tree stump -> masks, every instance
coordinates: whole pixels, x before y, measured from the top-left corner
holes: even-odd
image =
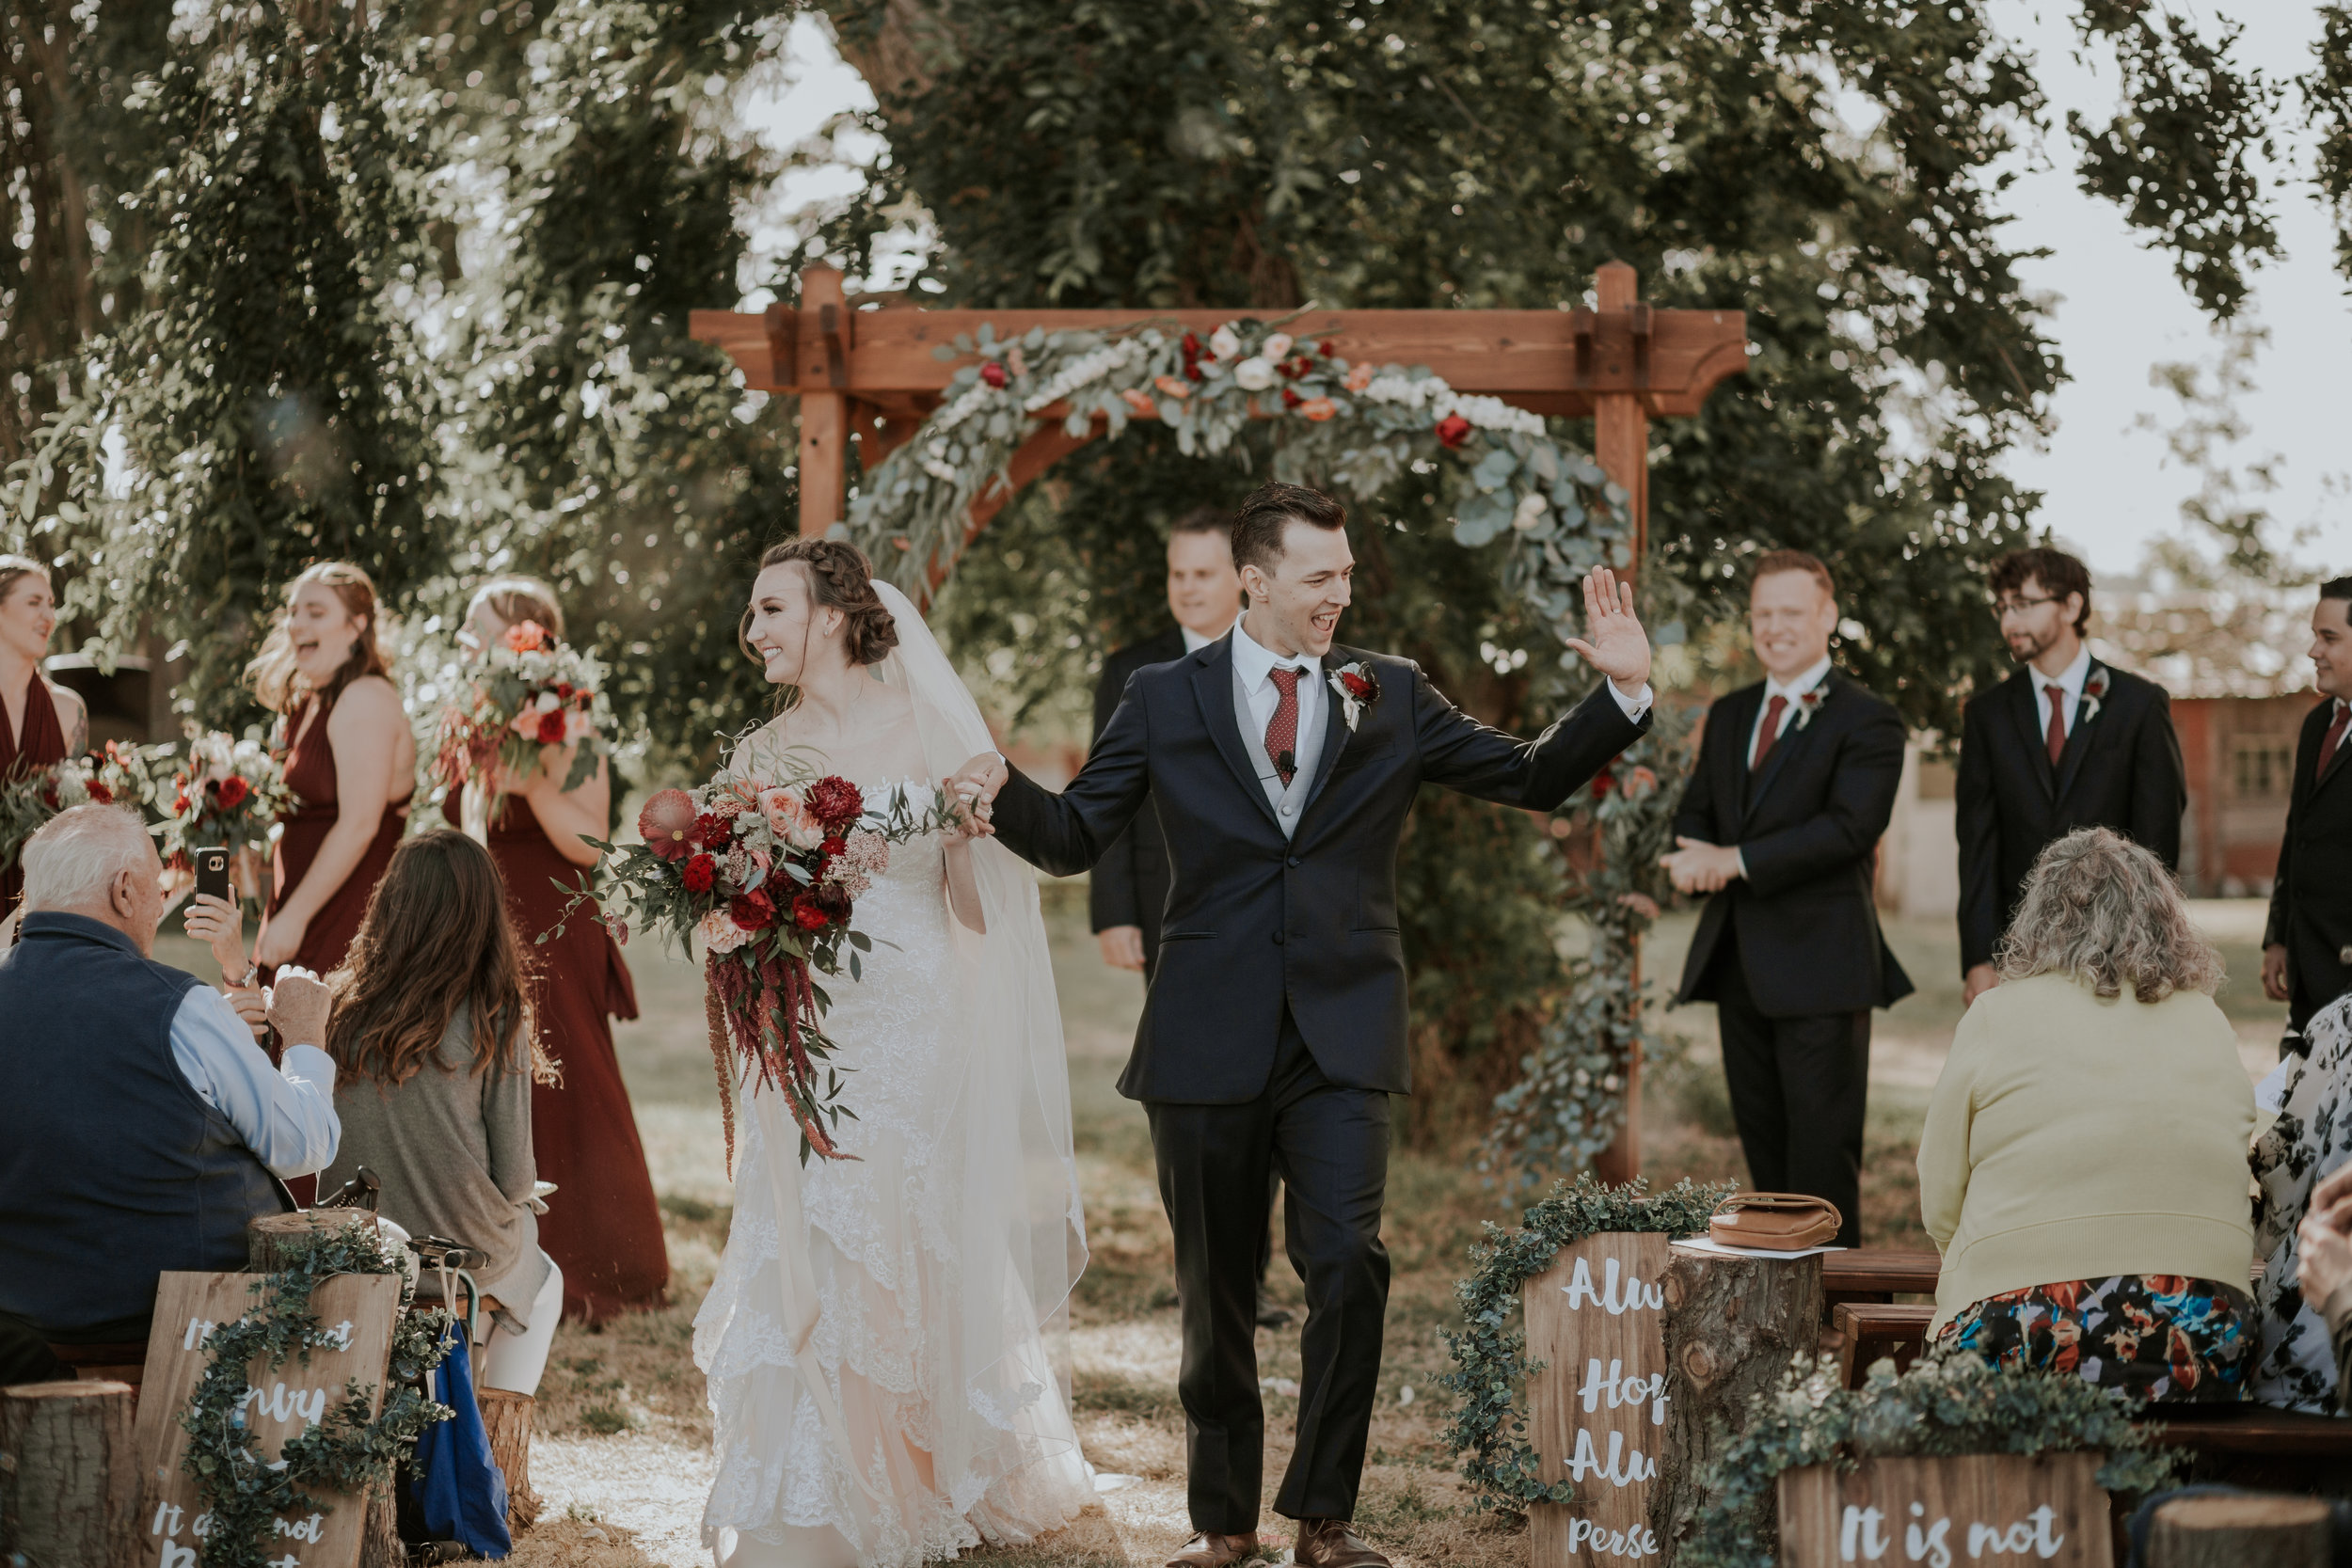
[[[138,1467],[132,1445],[136,1392],[127,1384],[109,1381],[63,1381],[15,1386],[0,1391],[0,1560],[41,1564],[43,1568],[118,1568],[133,1550],[133,1517],[137,1499]]]
[[[518,1533],[533,1524],[542,1511],[542,1500],[530,1486],[528,1460],[535,1411],[535,1398],[508,1390],[483,1388],[476,1392],[493,1460],[504,1476],[510,1501],[509,1530]]]
[[[337,1232],[357,1219],[374,1230],[374,1215],[361,1210],[311,1210],[262,1216],[253,1220],[247,1226],[249,1273],[273,1274],[288,1265],[281,1244],[288,1239]]]
[[[1818,1354],[1824,1300],[1820,1255],[1794,1259],[1725,1256],[1676,1247],[1664,1277],[1666,1349],[1671,1394],[1649,1518],[1671,1560],[1704,1501],[1696,1478],[1717,1456],[1718,1437],[1740,1430],[1756,1402],[1771,1395],[1794,1359]]]
[[[359,1568],[406,1568],[406,1550],[398,1531],[396,1487],[401,1471],[370,1488],[365,1500],[366,1514],[360,1543]]]
[[[2325,1568],[2330,1560],[2331,1513],[2322,1499],[2297,1496],[2248,1494],[2190,1497],[2166,1503],[2156,1511],[2150,1534],[2150,1568]]]

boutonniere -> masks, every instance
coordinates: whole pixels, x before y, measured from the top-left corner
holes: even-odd
[[[1361,714],[1379,699],[1380,689],[1375,674],[1368,663],[1359,660],[1327,671],[1327,678],[1342,705],[1343,721],[1351,734],[1357,730]]]
[[[1798,696],[1796,700],[1796,711],[1790,721],[1789,727],[1792,732],[1804,730],[1825,701],[1830,689],[1828,681],[1824,679],[1820,684]]]
[[[2092,668],[2085,684],[2081,721],[2087,723],[2096,718],[2109,687],[2109,673],[2105,666]]]

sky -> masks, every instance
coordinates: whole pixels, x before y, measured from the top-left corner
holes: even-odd
[[[2042,147],[2019,152],[2005,205],[2015,218],[2005,233],[2016,249],[2052,252],[2020,266],[2025,284],[2047,308],[2047,325],[2072,378],[2055,398],[2055,430],[2045,444],[2010,455],[2010,476],[2045,498],[2037,518],[2104,577],[2135,572],[2150,541],[2179,527],[2179,504],[2199,489],[2199,478],[2169,460],[2159,427],[2177,424],[2182,410],[2171,394],[2150,384],[2155,363],[2213,361],[2219,347],[2191,298],[2173,278],[2169,256],[2142,247],[2113,207],[2076,189],[2073,143],[2061,129]],[[2255,274],[2255,291],[2244,310],[2272,334],[2252,372],[2258,388],[2238,404],[2249,436],[2233,455],[2238,464],[2275,458],[2279,488],[2267,500],[2283,530],[2312,529],[2296,559],[2334,572],[2352,571],[2352,298],[2333,267],[2328,218],[2309,195],[2307,149],[2288,151],[2274,211],[2286,256]],[[873,103],[861,78],[840,60],[820,20],[805,13],[792,23],[781,65],[741,106],[763,142],[781,149],[817,133],[834,114]],[[2119,102],[2115,77],[2075,58],[2071,8],[2037,0],[1991,0],[1994,25],[2033,56],[2058,127],[2071,109],[2102,123]],[[792,214],[856,187],[855,170],[848,165],[791,175],[747,221],[755,242],[745,270],[746,309],[763,309],[772,296],[752,286],[793,236]],[[2309,0],[2242,0],[2221,12],[2245,23],[2241,57],[2280,78],[2307,70],[2319,22]],[[871,138],[845,140],[836,150],[852,163],[872,156]],[[2176,2],[2174,6],[2210,28],[2214,7]]]

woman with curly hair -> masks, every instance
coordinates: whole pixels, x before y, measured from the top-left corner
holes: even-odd
[[[1998,953],[2001,984],[1979,996],[1964,1014],[1931,1102],[1917,1157],[1923,1222],[1944,1257],[1930,1349],[2080,1378],[2153,1403],[2243,1400],[2255,1342],[2249,1283],[2253,1244],[2247,1163],[2255,1108],[2232,1026],[2211,997],[2224,975],[2217,953],[2193,927],[2178,887],[2155,855],[2108,830],[2089,827],[2058,839],[2041,853]]]

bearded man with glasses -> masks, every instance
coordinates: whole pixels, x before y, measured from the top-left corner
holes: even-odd
[[[1962,962],[1967,1004],[1997,983],[1994,950],[2016,908],[2027,873],[2044,846],[2082,827],[2105,827],[2125,834],[2177,871],[2186,790],[2182,755],[2163,688],[2093,658],[2084,639],[2090,617],[2090,577],[2085,563],[2063,551],[2043,547],[2012,551],[1994,562],[1989,580],[2004,640],[2021,668],[2008,680],[1970,701],[1965,710],[1956,787]]]

